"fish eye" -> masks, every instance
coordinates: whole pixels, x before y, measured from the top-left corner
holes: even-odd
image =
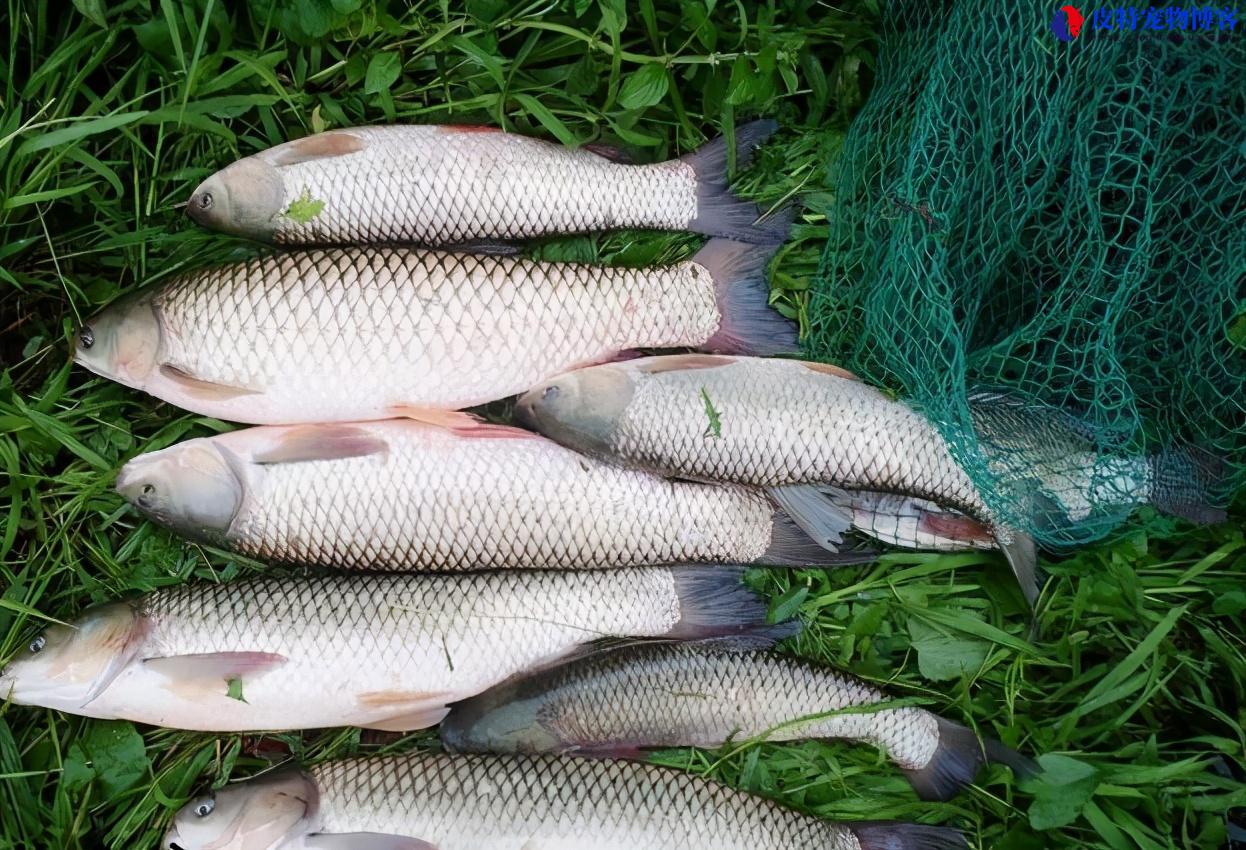
[[[139,504],[145,507],[149,507],[154,500],[155,488],[151,483],[145,483],[142,487],[137,500]]]
[[[551,385],[546,387],[541,396],[542,401],[551,401],[559,396],[560,388],[556,385]]]
[[[88,326],[84,326],[79,330],[77,338],[80,347],[84,349],[89,349],[94,345],[95,339],[92,329]]]
[[[201,800],[193,806],[193,811],[196,817],[202,818],[211,814],[215,806],[215,801],[213,797],[208,797]]]
[[[198,205],[200,209],[206,210],[212,207],[214,200],[212,194],[209,192],[202,192],[198,197]]]
[[[46,637],[42,635],[37,637],[29,644],[28,649],[32,654],[36,654],[42,651],[46,645]]]

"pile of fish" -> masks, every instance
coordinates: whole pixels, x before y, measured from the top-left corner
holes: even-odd
[[[847,850],[936,850],[965,844],[953,829],[891,822],[828,823],[687,775],[635,762],[655,747],[719,745],[737,739],[841,738],[880,746],[925,800],[951,798],[990,760],[1027,773],[1029,760],[923,708],[897,704],[868,684],[769,649],[800,625],[767,623],[767,604],[742,583],[743,564],[826,566],[870,561],[878,544],[940,550],[1002,548],[1031,601],[1038,595],[1033,542],[998,522],[933,425],[918,412],[832,365],[771,357],[799,352],[795,325],[770,308],[766,269],[790,222],[730,193],[724,139],[677,160],[638,166],[605,149],[572,149],[483,127],[368,127],[322,133],[239,160],[203,181],[186,205],[195,221],[217,230],[298,248],[178,276],[121,298],[78,330],[75,360],[93,372],[194,412],[255,426],[137,456],[120,471],[116,489],[144,515],[190,539],[298,570],[223,584],[192,584],[90,609],[72,626],[52,625],[0,672],[0,694],[18,703],[185,729],[247,732],[347,725],[398,732],[438,725],[449,753],[353,760],[269,773],[189,803],[173,820],[167,850],[408,850],[480,846],[562,848],[832,847]],[[689,261],[638,270],[530,261],[510,240],[621,227],[688,230],[711,237]],[[742,165],[775,128],[762,120],[734,132],[735,157]],[[517,394],[514,428],[463,411]],[[1144,504],[1156,488],[1140,462],[1133,491]],[[638,358],[638,349],[697,351]]]

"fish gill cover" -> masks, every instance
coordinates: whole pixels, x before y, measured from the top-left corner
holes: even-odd
[[[1210,518],[1203,501],[1224,505],[1246,482],[1246,157],[1246,23],[1221,14],[1210,27],[1176,19],[1161,29],[1096,26],[1090,10],[1080,38],[1063,43],[1049,29],[1054,6],[1037,3],[922,2],[894,2],[884,14],[876,85],[834,166],[831,232],[813,290],[808,343],[813,353],[896,390],[932,416],[999,519],[1049,546],[1073,545],[1104,536],[1126,519],[1140,490],[1168,512]],[[1042,432],[1063,422],[1066,444],[1045,442]]]

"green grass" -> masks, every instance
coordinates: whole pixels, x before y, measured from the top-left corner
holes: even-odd
[[[684,151],[721,128],[763,113],[777,116],[785,128],[739,185],[769,205],[796,197],[804,207],[774,272],[784,308],[798,315],[826,235],[825,166],[868,85],[874,4],[777,0],[758,11],[752,3],[655,3],[531,2],[428,3],[358,11],[350,0],[228,6],[220,0],[53,4],[9,0],[0,31],[0,347],[0,512],[0,660],[23,647],[42,622],[74,617],[85,605],[194,578],[229,579],[256,565],[183,543],[130,513],[111,487],[118,466],[136,453],[223,428],[72,368],[67,357],[75,324],[121,292],[189,267],[253,253],[255,245],[199,230],[174,208],[205,175],[240,155],[322,128],[389,121],[490,123],[574,143],[601,140],[625,144],[649,160]],[[1030,754],[1048,753],[1049,779],[1019,791],[1002,768],[950,804],[920,804],[897,772],[869,748],[823,743],[747,746],[716,754],[677,752],[663,758],[830,818],[892,817],[959,824],[980,848],[1154,848],[1222,845],[1227,810],[1246,805],[1244,785],[1217,770],[1243,758],[1246,662],[1242,639],[1246,550],[1237,525],[1196,531],[1154,521],[1141,532],[1052,564],[1033,640],[1008,571],[995,554],[893,555],[866,569],[759,574],[780,615],[800,612],[811,624],[794,649],[866,676]],[[154,847],[171,811],[198,787],[245,775],[272,760],[397,751],[434,739],[427,733],[387,741],[353,730],[265,736],[208,736],[94,721],[7,704],[0,709],[0,847]],[[684,257],[696,241],[686,236],[629,233],[553,240],[534,249],[539,257],[639,264]]]

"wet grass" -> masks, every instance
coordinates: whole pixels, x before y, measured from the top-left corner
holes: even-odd
[[[44,622],[69,618],[92,603],[198,577],[224,581],[257,566],[181,542],[137,518],[111,490],[116,471],[131,455],[228,426],[187,414],[72,368],[67,357],[75,324],[123,291],[186,268],[253,253],[257,246],[199,230],[173,208],[203,176],[240,155],[319,129],[390,121],[488,123],[571,142],[619,142],[645,161],[684,152],[722,128],[761,114],[778,116],[784,128],[739,185],[769,205],[796,198],[803,210],[774,270],[780,305],[798,315],[826,233],[825,168],[868,83],[874,4],[776,1],[764,8],[724,3],[506,2],[392,4],[389,13],[346,0],[238,4],[78,0],[71,6],[9,0],[0,29],[0,468],[0,660],[17,651]],[[1051,564],[1033,639],[1008,571],[995,555],[894,555],[862,570],[759,574],[779,614],[801,613],[811,624],[791,649],[852,670],[1044,760],[1048,778],[1020,790],[1006,769],[994,768],[972,790],[949,804],[920,804],[891,765],[867,748],[835,744],[751,745],[717,753],[668,752],[662,758],[833,818],[889,817],[958,824],[983,848],[1087,847],[1113,849],[1222,846],[1228,810],[1246,804],[1241,774],[1246,675],[1242,636],[1246,550],[1238,511],[1236,524],[1198,531],[1152,519],[1141,531]],[[154,847],[169,815],[195,788],[246,775],[278,758],[323,759],[354,753],[401,750],[435,740],[429,733],[383,742],[354,730],[261,736],[209,736],[82,719],[45,709],[0,707],[0,847]],[[537,256],[641,265],[685,256],[696,240],[684,236],[626,233],[552,240],[533,249]]]

